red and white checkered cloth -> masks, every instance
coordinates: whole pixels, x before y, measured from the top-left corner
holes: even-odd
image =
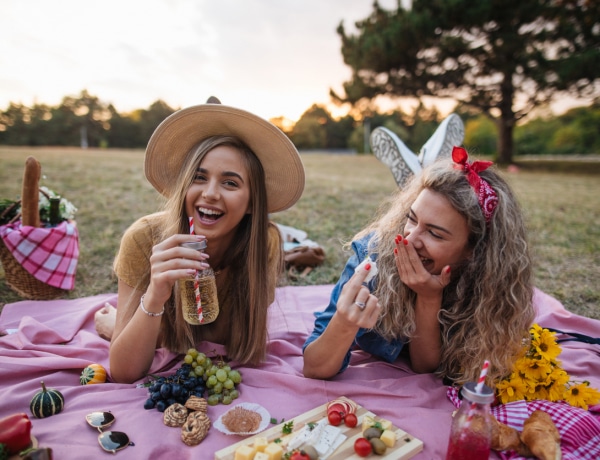
[[[23,268],[37,279],[47,284],[61,289],[70,290],[74,287],[77,264],[79,254],[78,233],[75,223],[64,221],[55,227],[40,227],[22,226],[20,221],[10,224],[0,226],[0,236],[8,249]]]
[[[556,426],[561,436],[561,448],[563,460],[598,460],[600,456],[600,405],[590,407],[589,411],[574,407],[566,403],[560,403],[543,400],[526,401],[522,400],[492,407],[491,411],[498,421],[522,432],[524,422],[536,410],[541,410],[549,414],[553,422]],[[458,390],[454,387],[448,387],[447,396],[458,409],[461,402],[458,396]],[[511,451],[498,452],[502,459],[507,460],[526,459]]]

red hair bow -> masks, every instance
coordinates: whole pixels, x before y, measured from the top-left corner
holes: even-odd
[[[487,181],[480,177],[478,173],[485,170],[494,163],[490,161],[475,161],[471,163],[468,162],[468,152],[463,148],[454,146],[452,153],[452,160],[456,163],[455,167],[464,170],[468,181],[475,191],[477,195],[478,201],[484,215],[486,222],[490,221],[498,202],[497,194]]]

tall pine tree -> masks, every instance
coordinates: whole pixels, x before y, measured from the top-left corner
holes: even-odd
[[[342,23],[337,30],[341,37],[344,62],[353,69],[353,77],[343,85],[345,94],[330,93],[336,99],[353,104],[364,98],[372,98],[378,95],[454,98],[461,103],[478,109],[494,118],[498,127],[498,161],[502,164],[511,163],[513,153],[513,132],[516,122],[531,112],[533,108],[546,105],[561,95],[592,99],[600,97],[600,0],[414,0],[411,9],[398,8],[392,11],[383,10],[376,1],[369,17],[356,23],[358,33],[348,36]]]

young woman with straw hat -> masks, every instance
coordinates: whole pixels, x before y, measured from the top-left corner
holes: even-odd
[[[180,110],[163,121],[154,132],[147,147],[144,166],[147,179],[167,200],[163,211],[139,219],[124,234],[114,267],[118,280],[118,301],[115,325],[110,348],[110,371],[113,381],[132,382],[145,376],[153,360],[156,348],[163,347],[175,352],[184,352],[204,340],[225,345],[228,358],[241,363],[257,364],[265,356],[267,337],[267,309],[274,299],[276,283],[282,267],[283,258],[281,237],[275,225],[269,221],[269,214],[288,209],[300,198],[304,187],[304,170],[298,151],[283,132],[270,123],[246,111],[223,105],[213,98],[207,103]],[[190,325],[184,319],[177,287],[179,281],[209,267],[214,269],[220,309],[218,317],[209,324]],[[185,243],[206,241],[208,247],[202,252],[180,246]],[[190,219],[194,221],[190,234]]]

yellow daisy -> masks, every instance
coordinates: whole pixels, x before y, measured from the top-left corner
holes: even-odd
[[[554,369],[552,373],[548,376],[546,388],[549,401],[555,402],[560,401],[564,399],[564,394],[566,386],[570,378],[568,374],[564,370],[557,368],[559,369]]]
[[[507,379],[498,383],[496,387],[498,397],[503,404],[514,401],[522,400],[525,399],[525,395],[529,392],[529,387],[522,379],[515,375],[513,378]]]
[[[588,408],[588,404],[586,398],[589,389],[587,381],[581,383],[570,386],[564,394],[564,400],[571,405],[577,407],[587,410]],[[597,391],[592,389],[590,390]]]
[[[530,334],[533,340],[537,339],[539,338],[541,334],[543,329],[536,323],[537,324],[533,324],[530,329]]]
[[[544,400],[550,400],[549,388],[544,385],[538,384],[540,385],[537,385],[534,392],[527,400],[537,400],[535,399]]]
[[[551,364],[547,361],[542,359],[537,359],[525,358],[519,366],[519,372],[529,379],[537,381],[541,381],[545,380],[548,375],[552,372],[552,368]]]
[[[556,342],[554,336],[555,334],[551,332],[544,328],[537,338],[533,338],[531,345],[535,350],[536,354],[545,359],[549,361],[552,361],[560,354],[561,350],[560,346]]]

